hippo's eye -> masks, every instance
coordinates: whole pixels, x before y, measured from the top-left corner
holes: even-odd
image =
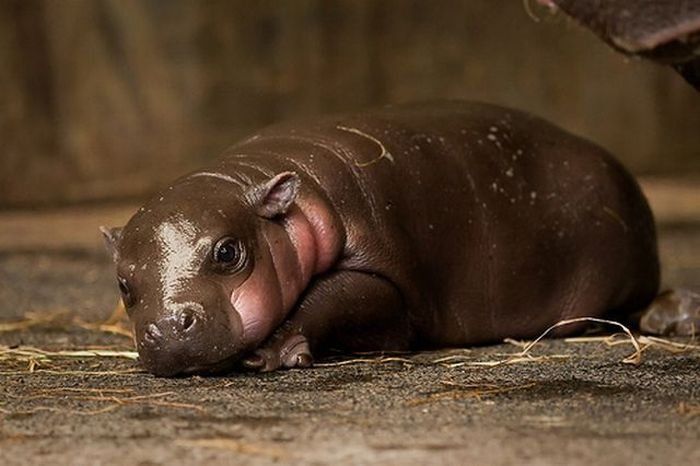
[[[215,263],[226,271],[231,272],[239,270],[245,264],[245,249],[241,241],[231,238],[223,238],[217,242],[213,250],[213,259]]]
[[[122,277],[118,277],[118,286],[124,302],[125,306],[128,306],[132,304],[133,297],[129,286],[127,280]]]

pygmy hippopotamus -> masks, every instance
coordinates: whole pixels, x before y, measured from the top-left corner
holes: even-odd
[[[102,229],[116,264],[122,298],[133,325],[141,362],[151,372],[160,376],[227,371],[237,364],[257,370],[310,366],[314,356],[329,349],[352,351],[403,350],[485,344],[506,338],[531,338],[562,319],[604,315],[620,319],[644,308],[657,296],[659,273],[655,228],[648,204],[632,176],[603,149],[531,115],[483,103],[446,102],[391,106],[359,113],[277,125],[264,129],[228,149],[217,163],[180,178],[144,204],[123,228]],[[647,321],[658,327],[680,319],[668,305]],[[580,331],[582,324],[560,328],[559,335]]]

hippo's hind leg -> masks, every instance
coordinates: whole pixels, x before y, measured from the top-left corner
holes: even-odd
[[[664,291],[640,314],[639,327],[642,332],[659,335],[679,335],[688,336],[700,333],[700,294],[686,289]]]

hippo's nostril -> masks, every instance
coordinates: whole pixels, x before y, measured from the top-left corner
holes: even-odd
[[[196,313],[190,309],[186,309],[181,312],[180,321],[180,326],[183,331],[187,331],[192,328],[196,321]]]
[[[162,340],[162,334],[160,330],[156,324],[150,323],[146,328],[143,339],[148,344],[152,346],[157,345],[158,341]]]

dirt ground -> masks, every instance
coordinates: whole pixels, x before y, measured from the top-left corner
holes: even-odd
[[[96,223],[120,223],[132,207],[96,207],[49,212],[0,214],[0,464],[109,464],[168,465],[213,462],[225,464],[700,464],[700,341],[677,338],[664,343],[644,340],[641,365],[623,363],[634,350],[627,337],[547,340],[533,348],[526,357],[516,357],[523,347],[513,343],[487,347],[406,355],[346,356],[328,359],[312,369],[258,375],[238,373],[220,377],[158,379],[140,370],[129,337],[113,332],[121,327],[93,324],[108,321],[117,301],[113,272],[94,232]],[[698,190],[688,189],[682,200],[667,193],[679,184],[651,184],[648,188],[660,222],[661,249],[665,284],[700,289],[700,223]],[[103,353],[75,353],[83,348],[100,349]]]

